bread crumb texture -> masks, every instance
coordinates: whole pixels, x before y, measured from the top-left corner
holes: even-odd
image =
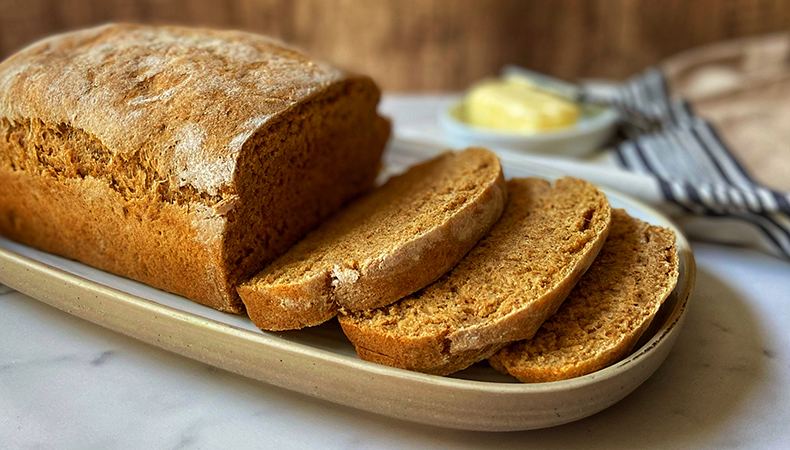
[[[663,302],[675,287],[678,275],[678,259],[674,233],[668,229],[651,225],[631,217],[624,210],[614,210],[611,231],[605,245],[589,270],[582,278],[556,313],[544,323],[532,339],[515,343],[490,358],[492,366],[515,376],[525,382],[543,382],[560,380],[580,376],[598,370],[614,363],[626,356],[647,328]]]
[[[375,113],[380,92],[368,78],[351,75],[308,57],[267,38],[243,32],[132,25],[108,25],[55,36],[36,43],[0,63],[0,206],[0,232],[8,238],[176,293],[224,311],[244,311],[233,286],[263,267],[341,205],[373,185],[390,124]]]
[[[358,200],[329,219],[286,253],[238,289],[252,319],[260,327],[266,329],[289,329],[318,324],[334,316],[339,307],[348,310],[369,309],[389,304],[427,285],[454,266],[489,229],[501,215],[506,199],[506,189],[498,157],[487,149],[472,148],[461,152],[448,153],[413,167],[403,174],[392,178],[372,193]]]
[[[507,181],[509,200],[501,219],[453,270],[426,288],[390,306],[341,316],[340,323],[362,357],[398,367],[430,373],[445,374],[461,369],[489,356],[507,343],[532,336],[543,321],[553,313],[598,252],[609,230],[610,209],[604,194],[587,182],[571,178],[558,179],[554,186],[546,180],[527,178]]]

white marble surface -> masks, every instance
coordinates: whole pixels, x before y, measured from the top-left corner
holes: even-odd
[[[569,448],[790,449],[790,264],[755,251],[694,243],[699,275],[686,323],[675,348],[658,372],[625,400],[588,419],[550,429],[511,433],[479,433],[440,429],[398,421],[324,402],[252,381],[151,347],[71,316],[21,294],[0,286],[0,448],[104,449],[109,448],[183,449],[196,448],[312,448],[335,449],[358,448]],[[384,104],[397,114],[404,105],[420,111],[419,99]],[[430,124],[428,114],[414,124]]]

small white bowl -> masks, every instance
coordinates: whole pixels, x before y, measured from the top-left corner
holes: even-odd
[[[502,131],[468,124],[461,120],[459,112],[462,106],[462,100],[456,99],[440,110],[439,121],[448,141],[453,145],[460,147],[475,146],[473,145],[504,148],[528,152],[580,157],[592,153],[601,148],[614,133],[619,117],[615,108],[582,103],[580,119],[576,124],[565,128],[531,134]]]

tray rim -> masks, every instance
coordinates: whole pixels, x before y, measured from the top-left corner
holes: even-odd
[[[528,384],[469,380],[422,374],[363,361],[353,357],[282,339],[271,333],[251,331],[136,296],[43,263],[0,246],[0,282],[35,299],[99,325],[174,353],[263,382],[340,404],[392,417],[438,426],[471,430],[506,431],[540,428],[573,421],[592,414],[618,401],[642,383],[663,361],[676,339],[694,285],[696,269],[693,253],[684,235],[666,216],[648,205],[609,188],[601,188],[606,194],[662,219],[676,234],[684,284],[676,287],[678,298],[675,307],[653,337],[645,344],[619,363],[585,376],[556,382]],[[651,358],[649,373],[617,399],[594,411],[581,414],[572,411],[549,418],[517,411],[516,407],[543,397],[538,403],[552,404],[546,396],[562,397],[600,386],[612,385],[625,372]],[[400,386],[400,392],[408,387],[434,391],[428,399],[404,398],[397,395],[398,389],[389,388],[375,392],[385,380]],[[485,409],[485,402],[507,399],[501,411],[491,411],[482,419],[472,421],[456,416],[464,411],[477,413]],[[556,176],[556,171],[535,166],[525,169],[550,179]],[[349,395],[346,388],[350,382],[358,383],[369,396]],[[503,159],[503,165],[515,163],[511,158]],[[451,405],[447,404],[448,399],[458,399]],[[311,365],[322,370],[310,371]],[[92,296],[88,303],[81,299]],[[172,332],[163,336],[163,329]]]

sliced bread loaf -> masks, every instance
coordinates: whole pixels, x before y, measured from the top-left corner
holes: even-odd
[[[380,188],[335,215],[269,266],[237,289],[253,322],[261,329],[272,330],[296,329],[319,324],[333,317],[340,307],[350,311],[382,307],[424,287],[452,268],[492,226],[502,214],[507,194],[500,164],[495,154],[483,148],[472,148],[461,152],[444,154],[430,161],[413,167],[406,173],[391,179]]]
[[[678,260],[674,233],[670,230],[645,223],[629,216],[622,210],[613,210],[611,234],[590,269],[582,278],[554,316],[545,322],[531,340],[517,342],[503,349],[488,360],[492,366],[503,373],[509,373],[524,382],[543,382],[561,380],[588,374],[617,362],[628,354],[650,323],[663,302],[675,287],[678,275]]]
[[[340,323],[362,359],[411,370],[440,375],[449,374],[486,358],[510,342],[531,337],[545,320],[553,314],[598,253],[608,233],[611,214],[605,195],[588,182],[570,178],[559,179],[553,186],[546,180],[528,178],[509,180],[508,185],[509,201],[501,219],[453,270],[426,288],[392,305],[374,310],[340,315]]]
[[[53,36],[28,47],[0,63],[0,236],[171,292],[223,311],[241,313],[245,310],[234,288],[291,247],[298,239],[351,200],[373,188],[390,127],[376,112],[380,91],[369,78],[347,73],[265,37],[243,32],[146,25],[112,24]]]

